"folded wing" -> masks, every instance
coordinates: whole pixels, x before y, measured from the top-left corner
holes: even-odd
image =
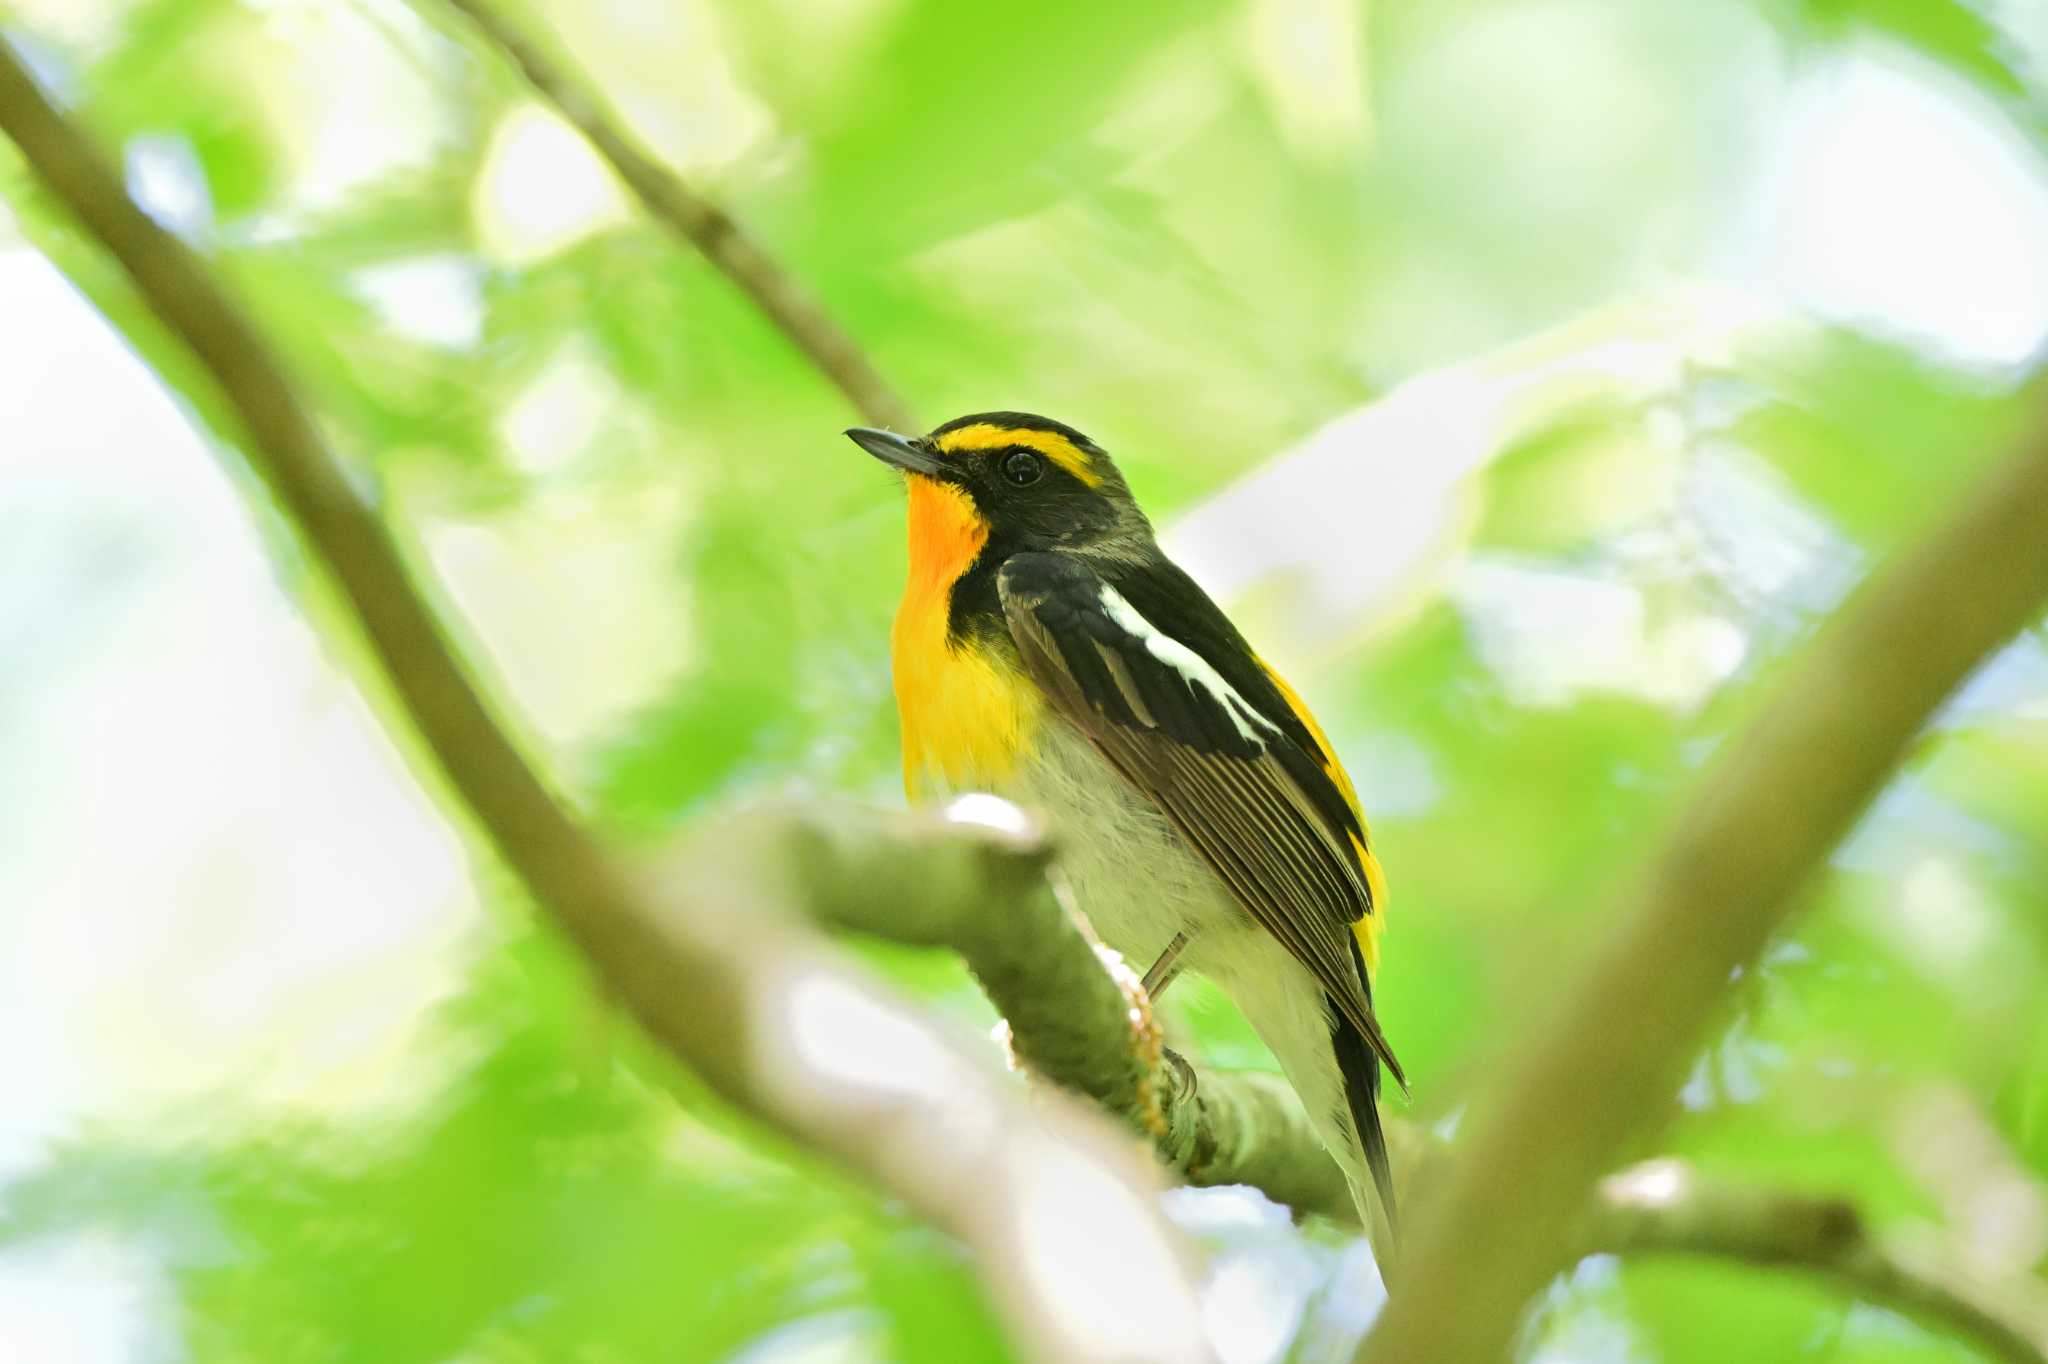
[[[1406,1082],[1374,1015],[1353,928],[1373,907],[1357,816],[1323,764],[1293,733],[1301,723],[1214,605],[1184,576],[1139,595],[1158,602],[1164,589],[1177,617],[1170,623],[1154,621],[1081,559],[1054,552],[1010,557],[997,576],[1001,604],[1024,665],[1063,714],[1081,728],[1111,763],[1164,813],[1258,924],[1287,946],[1400,1082]],[[1203,641],[1240,682],[1189,643]]]

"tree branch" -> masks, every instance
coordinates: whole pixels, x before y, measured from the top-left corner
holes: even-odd
[[[1143,991],[1119,958],[1098,956],[1044,879],[1048,850],[1020,812],[988,797],[968,797],[945,820],[911,813],[878,824],[871,816],[832,818],[810,809],[764,820],[765,855],[796,870],[809,909],[835,926],[907,945],[944,948],[959,953],[1005,1016],[1014,1052],[1038,1076],[1093,1099],[1150,1139],[1167,1167],[1193,1185],[1246,1184],[1295,1209],[1355,1225],[1355,1208],[1337,1167],[1316,1138],[1293,1091],[1279,1077],[1250,1072],[1196,1071],[1162,1048]],[[1601,1180],[1572,1254],[1681,1255],[1797,1270],[1967,1341],[2012,1364],[2048,1364],[2048,1301],[2024,1283],[1994,1287],[1875,1239],[1851,1202],[1703,1176],[1687,1163],[1667,1158],[1644,1162]],[[1415,1124],[1396,1120],[1387,1129],[1404,1198],[1426,1197],[1456,1152]],[[983,840],[963,838],[962,820],[977,811],[996,828]]]
[[[1031,1073],[1098,1103],[1144,1136],[1174,1175],[1197,1186],[1251,1185],[1294,1209],[1355,1222],[1355,1211],[1340,1171],[1324,1150],[1284,1078],[1258,1072],[1196,1071],[1164,1045],[1138,977],[1111,952],[1099,956],[1045,880],[1049,852],[1022,812],[990,797],[975,796],[955,805],[962,815],[946,822],[913,813],[896,817],[879,840],[873,820],[823,822],[815,812],[788,816],[782,824],[779,857],[803,871],[807,904],[830,924],[900,943],[948,948],[962,956],[1007,1022],[1013,1051]],[[959,818],[994,808],[1007,831],[987,835],[1008,857],[975,862],[971,875],[953,874],[962,850]]]
[[[1995,1289],[1976,1278],[1876,1239],[1852,1203],[1703,1178],[1681,1161],[1655,1159],[1600,1181],[1585,1247],[1638,1257],[1661,1254],[1714,1257],[1769,1268],[1789,1268],[1821,1276],[1861,1299],[1895,1310],[1927,1326],[1973,1342],[1992,1356],[2016,1364],[2048,1364],[2048,1305],[2040,1285],[2017,1282]]]
[[[1566,1257],[1570,1225],[1623,1144],[1661,1112],[1734,970],[1752,961],[1789,913],[1804,882],[1887,779],[1937,704],[2048,602],[2048,425],[2018,453],[1994,469],[1924,540],[1896,558],[1843,607],[1769,706],[1723,754],[1587,964],[1554,994],[1551,1016],[1529,1032],[1474,1103],[1455,1169],[1415,1221],[1403,1282],[1360,1353],[1370,1364],[1493,1364],[1502,1357],[1525,1303]]]
[[[408,578],[396,546],[319,438],[272,353],[195,254],[136,208],[97,149],[47,100],[13,50],[0,41],[0,124],[39,177],[118,261],[154,314],[196,354],[246,428],[245,453],[352,607],[378,664],[452,787],[508,866],[651,1035],[741,1109],[864,1174],[973,1247],[987,1293],[1030,1358],[1048,1361],[1192,1361],[1210,1358],[1180,1254],[1129,1146],[1063,1102],[1028,1107],[939,1039],[915,1014],[839,964],[796,913],[800,890],[777,865],[759,861],[745,823],[694,839],[687,866],[651,892],[580,828],[541,783],[488,711]]]
[[[590,142],[655,219],[679,235],[738,286],[841,392],[868,423],[906,432],[919,431],[906,403],[882,377],[857,344],[826,313],[821,305],[722,208],[703,198],[636,144],[593,91],[575,79],[485,0],[443,0],[522,73],[529,84]]]

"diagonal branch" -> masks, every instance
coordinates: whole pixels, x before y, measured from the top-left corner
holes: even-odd
[[[569,817],[493,719],[408,577],[396,545],[323,444],[272,352],[192,250],[157,226],[130,199],[98,150],[50,103],[12,49],[0,41],[0,124],[39,177],[119,263],[154,314],[197,355],[246,429],[244,452],[351,606],[380,667],[456,795],[543,911],[578,946],[648,1033],[740,1108],[873,1180],[974,1248],[985,1289],[1027,1356],[1042,1361],[1197,1361],[1211,1358],[1176,1241],[1161,1220],[1144,1171],[1124,1143],[1087,1115],[1059,1103],[1028,1107],[935,1035],[913,1012],[839,964],[798,915],[800,889],[781,867],[758,858],[743,829],[709,831],[694,842],[687,870],[653,893]]]
[[[1525,1303],[1567,1256],[1568,1227],[1626,1140],[1648,1127],[1665,1102],[1733,973],[1753,959],[1792,910],[1807,879],[1888,778],[1931,713],[1979,664],[2048,604],[2048,423],[1994,469],[1922,541],[1892,561],[1840,610],[1764,712],[1726,749],[1579,977],[1554,993],[1553,1014],[1529,1032],[1474,1103],[1453,1171],[1417,1221],[1403,1276],[1409,1291],[1395,1295],[1360,1354],[1370,1364],[1427,1359],[1445,1364],[1492,1364],[1502,1358]]]
[[[828,316],[819,302],[719,206],[705,199],[636,144],[593,91],[560,66],[485,0],[444,0],[524,75],[528,83],[586,138],[655,219],[685,239],[747,295],[841,392],[868,423],[903,431],[919,430],[905,402],[877,371],[858,345]]]

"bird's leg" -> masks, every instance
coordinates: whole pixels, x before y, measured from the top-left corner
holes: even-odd
[[[1188,933],[1184,931],[1176,934],[1145,974],[1142,981],[1142,986],[1148,998],[1156,1002],[1180,972],[1179,957],[1190,939]]]

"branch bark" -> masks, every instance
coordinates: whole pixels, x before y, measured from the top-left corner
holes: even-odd
[[[117,260],[151,310],[203,363],[246,429],[245,453],[352,607],[381,669],[456,794],[507,865],[651,1035],[739,1107],[873,1180],[973,1247],[986,1290],[1028,1357],[1048,1361],[1196,1361],[1211,1358],[1178,1244],[1158,1214],[1149,1175],[1125,1142],[1062,1102],[1027,1107],[899,1004],[837,963],[796,912],[801,888],[773,863],[762,861],[744,824],[695,839],[684,872],[650,891],[578,825],[542,784],[491,715],[409,580],[394,542],[321,441],[272,352],[195,254],[136,207],[97,149],[50,103],[13,50],[0,41],[0,123],[35,173]]]
[[[1086,939],[1045,878],[1050,852],[1019,810],[978,795],[954,808],[1004,809],[999,829],[987,835],[1009,854],[1004,863],[983,862],[975,878],[943,874],[960,855],[960,821],[906,813],[885,826],[893,836],[878,839],[874,820],[822,821],[816,813],[794,814],[782,822],[778,858],[805,870],[806,902],[823,920],[842,928],[904,944],[946,948],[962,956],[1008,1024],[1011,1048],[1031,1074],[1091,1100],[1139,1132],[1174,1176],[1196,1186],[1251,1185],[1298,1211],[1355,1223],[1355,1209],[1340,1171],[1324,1150],[1284,1078],[1259,1072],[1197,1071],[1165,1046],[1136,972]]]
[[[1455,1167],[1439,1194],[1419,1210],[1403,1283],[1359,1354],[1369,1364],[1496,1364],[1528,1299],[1566,1257],[1570,1228],[1602,1171],[1664,1106],[1733,972],[1752,961],[1791,910],[1808,877],[1888,778],[1931,713],[1976,666],[2048,603],[2048,424],[2024,448],[1993,470],[1923,540],[1890,563],[1838,613],[1769,706],[1725,752],[1625,903],[1615,931],[1555,997],[1552,1012],[1507,1059],[1474,1104]]]
[[[739,287],[841,392],[868,423],[905,432],[919,431],[905,402],[883,378],[852,338],[832,320],[820,303],[720,207],[701,196],[636,144],[598,97],[485,0],[444,0],[505,58],[518,68],[535,91],[587,139],[656,220],[675,232]]]

